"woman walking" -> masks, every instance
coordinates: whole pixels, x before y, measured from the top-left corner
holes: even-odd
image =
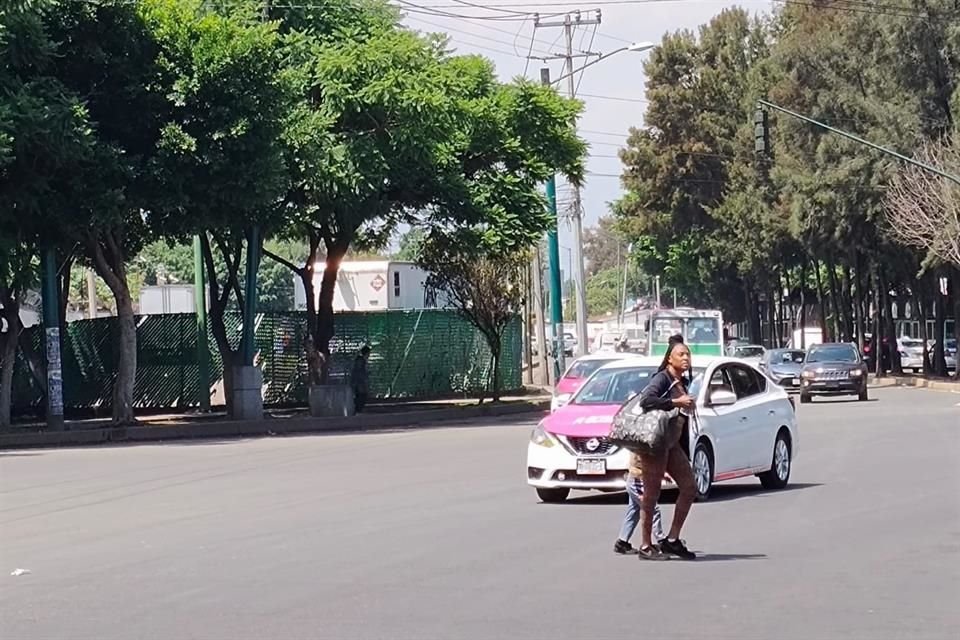
[[[696,494],[695,482],[689,460],[681,445],[681,437],[687,429],[688,413],[695,409],[695,400],[687,392],[687,377],[691,364],[691,353],[681,338],[672,338],[659,370],[641,394],[640,404],[644,411],[681,409],[679,415],[670,422],[666,449],[660,454],[637,453],[643,489],[640,514],[641,546],[637,556],[643,560],[666,560],[670,555],[689,560],[695,559],[695,554],[687,549],[679,536]],[[659,545],[654,545],[652,537],[655,520],[659,524],[658,502],[664,473],[669,473],[679,490],[673,513],[672,525],[666,538],[659,539]]]

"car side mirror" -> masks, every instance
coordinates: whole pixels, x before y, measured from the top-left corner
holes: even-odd
[[[716,389],[710,393],[709,400],[710,406],[729,406],[735,404],[737,401],[737,397],[735,393],[725,389]]]

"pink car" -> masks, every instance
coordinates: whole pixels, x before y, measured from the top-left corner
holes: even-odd
[[[598,369],[604,365],[630,356],[632,354],[622,353],[611,353],[610,352],[583,356],[573,361],[557,383],[551,403],[551,411],[555,411],[567,403],[585,381]]]

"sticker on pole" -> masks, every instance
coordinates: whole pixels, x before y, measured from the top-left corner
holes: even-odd
[[[371,286],[374,290],[378,292],[386,285],[386,280],[380,275],[376,275],[371,281]]]

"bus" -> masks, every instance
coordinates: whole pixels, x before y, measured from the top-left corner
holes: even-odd
[[[678,334],[683,336],[685,342],[693,355],[706,355],[719,356],[723,355],[723,324],[722,315],[719,310],[706,310],[686,308],[650,310],[646,325],[648,337],[646,351],[646,355],[662,355],[666,353],[669,337]]]

